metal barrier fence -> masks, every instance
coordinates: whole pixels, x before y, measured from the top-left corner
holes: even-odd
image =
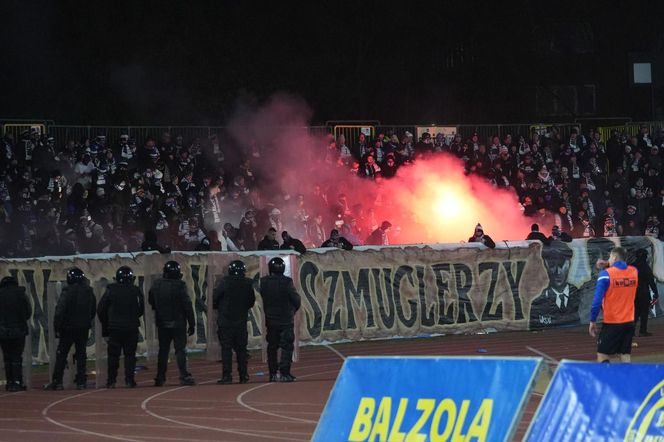
[[[645,122],[630,122],[620,125],[615,125],[599,127],[597,129],[600,134],[601,141],[605,142],[609,139],[614,131],[616,131],[620,134],[624,134],[630,136],[637,136],[641,133],[641,129],[644,125],[649,131],[651,137],[654,137],[656,133],[663,129],[664,129],[664,121],[647,121]]]
[[[173,137],[182,136],[186,143],[191,143],[198,139],[203,141],[216,134],[224,140],[230,137],[229,128],[224,126],[186,126],[182,125],[160,126],[105,126],[100,125],[80,126],[55,124],[51,121],[34,119],[36,120],[0,120],[2,133],[12,133],[16,139],[20,138],[21,132],[37,127],[54,137],[59,145],[72,140],[78,142],[85,138],[93,139],[100,135],[106,136],[109,146],[119,142],[120,135],[125,134],[134,139],[140,144],[150,136],[158,140],[165,131]],[[586,128],[594,125],[579,122],[562,124],[557,123],[483,124],[441,124],[437,127],[455,127],[465,140],[477,133],[481,142],[489,142],[493,136],[499,136],[502,140],[508,133],[516,140],[519,136],[530,137],[533,132],[545,132],[551,127],[556,128],[563,143],[568,138],[573,128],[584,134]],[[417,134],[417,128],[429,125],[386,125],[376,121],[367,121],[366,124],[338,122],[319,126],[311,126],[304,128],[311,136],[320,136],[345,134],[348,145],[356,142],[362,128],[368,128],[371,137],[382,133],[386,135],[396,134],[400,139],[407,133]],[[640,134],[642,124],[648,127],[652,135],[664,127],[664,121],[650,121],[648,122],[630,122],[597,127],[602,140],[606,142],[614,130],[631,136]]]

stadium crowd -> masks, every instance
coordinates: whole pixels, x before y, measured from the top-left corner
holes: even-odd
[[[274,146],[252,140],[236,145],[215,135],[206,140],[188,140],[166,133],[138,144],[126,134],[111,142],[103,135],[90,139],[60,141],[34,130],[23,132],[18,140],[8,133],[3,136],[0,149],[0,257],[24,257],[149,250],[248,250],[329,246],[344,247],[366,244],[388,245],[391,223],[377,216],[373,206],[358,202],[357,196],[323,180],[310,188],[272,190],[255,167]],[[476,134],[457,135],[452,139],[426,133],[418,141],[410,134],[379,133],[373,140],[362,134],[355,140],[346,140],[344,135],[327,139],[327,150],[315,155],[310,174],[324,167],[378,182],[395,177],[399,168],[446,152],[462,160],[467,174],[483,176],[497,188],[509,188],[517,194],[525,215],[541,225],[553,225],[573,237],[597,237],[645,235],[662,239],[664,232],[659,223],[663,215],[662,157],[664,148],[664,130],[653,136],[645,126],[639,135],[631,137],[615,132],[605,144],[594,129],[582,134],[576,129],[565,139],[553,126],[545,134],[511,135],[483,140]]]

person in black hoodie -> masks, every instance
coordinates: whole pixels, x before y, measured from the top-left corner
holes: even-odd
[[[279,250],[279,244],[276,238],[276,229],[271,227],[270,227],[267,232],[263,239],[259,243],[257,249],[260,250]]]
[[[546,236],[539,231],[539,225],[535,223],[531,227],[531,231],[527,237],[526,240],[537,240],[541,242],[545,245],[548,245],[550,241],[549,240]]]
[[[268,262],[269,275],[260,279],[260,293],[262,298],[266,324],[268,349],[267,350],[269,374],[269,382],[275,382],[279,379],[283,382],[292,382],[296,379],[291,372],[292,357],[294,346],[294,314],[300,307],[301,301],[300,296],[295,289],[292,279],[284,275],[285,269],[285,262],[280,257],[275,257]],[[281,349],[281,357],[278,363],[278,349]],[[277,378],[277,371],[281,376]]]
[[[188,294],[185,282],[181,280],[182,276],[180,265],[175,261],[168,261],[165,265],[163,271],[163,278],[156,279],[149,292],[149,302],[155,313],[155,318],[158,334],[159,348],[157,373],[154,386],[164,386],[171,341],[175,349],[175,354],[180,375],[180,385],[195,385],[195,380],[187,370],[187,358],[186,353],[187,335],[192,336],[195,331],[195,319],[191,300]]]
[[[340,235],[338,230],[334,229],[330,232],[330,237],[326,241],[321,244],[321,248],[333,247],[345,250],[353,250],[353,244],[349,242],[346,238]]]
[[[144,241],[142,242],[141,249],[143,251],[158,251],[159,253],[166,254],[171,253],[170,247],[158,245],[157,235],[154,230],[147,230],[144,234]]]
[[[298,239],[291,237],[287,231],[283,231],[282,234],[283,243],[280,247],[281,250],[294,250],[302,254],[306,253],[306,248],[302,242]]]
[[[218,384],[232,384],[232,358],[234,350],[237,359],[239,378],[239,383],[246,383],[249,379],[247,365],[247,355],[248,335],[247,328],[248,312],[255,304],[255,295],[252,280],[245,277],[246,267],[242,261],[236,259],[228,266],[228,275],[223,277],[213,293],[213,309],[218,311],[217,321],[219,341],[221,345],[222,369],[222,378],[217,381]]]
[[[637,269],[638,273],[638,282],[637,291],[635,299],[635,324],[640,321],[639,332],[639,336],[645,337],[653,335],[647,329],[648,319],[650,307],[657,302],[659,296],[656,282],[651,268],[647,261],[647,256],[648,252],[644,249],[638,249],[636,252],[636,258],[633,264]],[[651,299],[651,289],[653,294]]]
[[[0,345],[4,360],[6,383],[6,391],[13,392],[26,390],[23,380],[22,356],[25,344],[25,337],[28,333],[28,320],[32,314],[32,308],[24,287],[19,286],[16,278],[10,276],[0,279]]]
[[[56,305],[54,319],[54,327],[55,335],[59,340],[56,355],[56,359],[51,382],[43,388],[47,390],[62,390],[64,370],[68,354],[72,346],[75,345],[75,355],[77,370],[75,381],[78,390],[86,388],[87,379],[86,372],[86,362],[87,358],[86,347],[89,334],[96,312],[96,300],[92,289],[88,284],[84,273],[81,269],[74,267],[67,272],[67,280],[68,286],[64,287]]]
[[[107,340],[108,348],[108,375],[106,388],[114,388],[116,383],[120,354],[124,351],[125,385],[129,388],[137,387],[134,378],[136,362],[136,353],[140,323],[140,318],[144,313],[144,296],[142,292],[134,283],[135,278],[132,269],[127,266],[122,266],[116,271],[115,283],[109,284],[97,307],[97,314],[102,326],[102,337]]]

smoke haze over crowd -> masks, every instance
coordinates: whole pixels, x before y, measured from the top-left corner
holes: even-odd
[[[236,141],[251,152],[250,144],[255,142],[262,150],[260,159],[251,161],[252,168],[260,178],[258,182],[264,201],[281,209],[292,203],[298,193],[307,196],[319,185],[330,201],[335,201],[339,194],[346,194],[349,206],[362,205],[364,215],[373,207],[378,224],[387,219],[393,226],[389,239],[393,244],[465,241],[471,236],[477,223],[482,224],[484,231],[496,240],[521,240],[529,233],[531,221],[524,217],[516,195],[512,192],[497,189],[481,177],[465,175],[462,161],[449,154],[441,154],[400,167],[397,176],[391,179],[365,180],[350,172],[347,167],[326,160],[326,152],[330,139],[323,136],[312,136],[306,129],[312,112],[301,99],[285,95],[276,95],[260,106],[241,105],[229,123],[230,131]],[[334,217],[339,214],[323,213],[323,217]],[[288,228],[290,220],[284,218],[284,226]],[[349,146],[357,140],[345,140]]]

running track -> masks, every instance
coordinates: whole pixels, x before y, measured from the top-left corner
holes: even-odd
[[[462,335],[404,340],[373,341],[329,346],[310,346],[301,348],[300,359],[292,368],[299,381],[291,384],[266,383],[266,365],[260,362],[260,354],[255,352],[250,362],[251,381],[247,384],[215,385],[220,373],[220,364],[201,360],[191,362],[191,370],[200,385],[193,387],[180,387],[176,384],[174,363],[169,366],[172,384],[159,388],[152,387],[153,365],[137,374],[139,388],[127,389],[45,392],[37,389],[13,394],[0,393],[0,441],[80,441],[103,440],[138,441],[307,441],[311,437],[344,358],[356,355],[443,355],[544,356],[551,367],[562,358],[585,360],[594,360],[594,341],[588,335],[586,326],[576,328],[552,330],[541,332],[515,332],[484,335]],[[639,348],[634,351],[634,359],[663,360],[660,338],[664,335],[664,322],[658,319],[652,322],[653,337],[638,339]],[[541,391],[534,393],[519,427],[518,440],[523,434],[541,397]],[[36,386],[46,381],[37,377]]]

